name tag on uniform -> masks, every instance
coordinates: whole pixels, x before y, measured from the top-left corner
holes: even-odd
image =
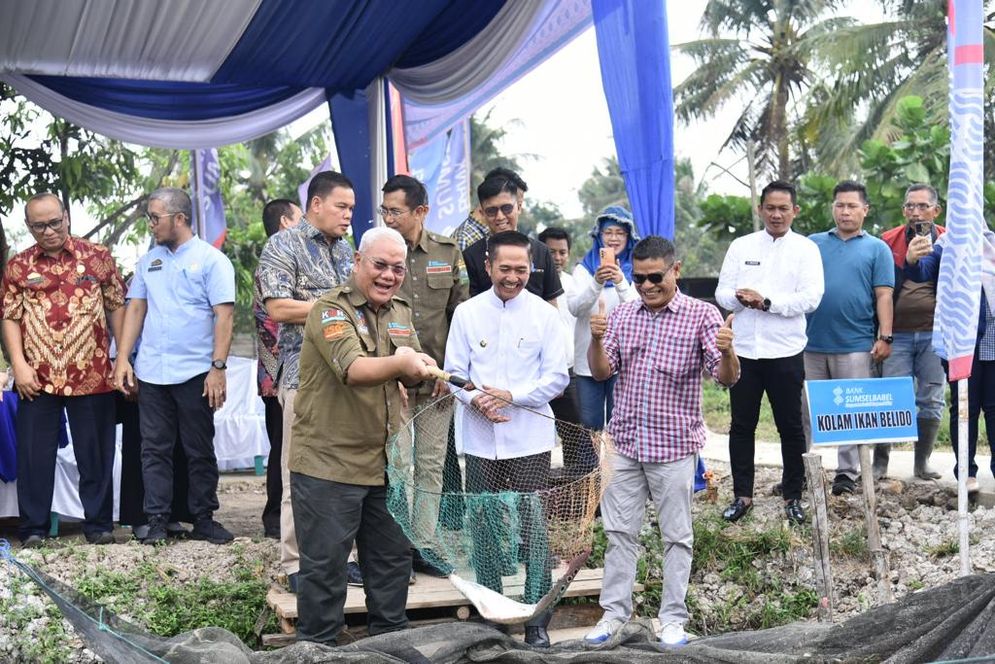
[[[744,263],[748,266],[758,266],[761,264],[760,261],[751,261],[749,260]]]
[[[448,263],[440,261],[432,261],[430,260],[427,265],[426,272],[428,274],[452,274],[452,265]]]
[[[160,271],[162,268],[162,259],[155,259],[151,262],[147,271],[149,272]]]
[[[405,338],[412,336],[412,330],[411,326],[396,322],[390,322],[387,329],[388,335],[392,337]]]

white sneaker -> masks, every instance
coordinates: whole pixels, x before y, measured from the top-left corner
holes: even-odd
[[[620,628],[625,624],[622,620],[603,618],[585,637],[585,641],[590,644],[600,644],[606,641]]]
[[[966,481],[966,488],[968,493],[977,493],[979,490],[979,485],[978,480],[974,477],[969,477]]]
[[[680,646],[684,645],[688,642],[688,638],[682,623],[675,622],[667,623],[662,626],[658,636],[661,643],[666,646]]]

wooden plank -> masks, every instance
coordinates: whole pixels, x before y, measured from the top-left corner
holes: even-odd
[[[822,466],[822,457],[817,453],[809,452],[802,455],[813,510],[812,519],[812,529],[814,560],[817,585],[821,590],[818,612],[818,620],[832,622],[834,605],[833,592],[833,579],[830,561],[829,538],[829,523],[825,482]]]
[[[876,511],[876,495],[872,470],[871,446],[863,443],[859,448],[865,515],[865,523],[867,532],[868,546],[874,565],[876,579],[878,583],[878,591],[881,605],[894,601],[890,580],[890,575],[887,555],[882,546],[878,521]]]
[[[412,610],[445,607],[466,607],[472,605],[448,580],[419,574],[416,582],[409,590],[407,609]],[[594,596],[600,594],[603,577],[603,569],[581,569],[565,593],[564,597]],[[267,601],[280,619],[293,620],[297,618],[296,595],[272,587],[267,596]],[[365,594],[362,588],[350,586],[347,591],[346,605],[344,610],[346,614],[366,613]],[[519,575],[514,581],[505,584],[504,594],[509,596],[520,595],[523,591],[523,576]],[[636,583],[633,588],[634,592],[643,591],[643,585]],[[554,573],[554,578],[565,572],[565,568],[558,568]]]

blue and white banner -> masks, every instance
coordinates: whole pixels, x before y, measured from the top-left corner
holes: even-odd
[[[949,110],[951,131],[951,148],[945,243],[937,285],[937,303],[936,314],[943,338],[934,340],[934,345],[940,345],[949,362],[949,380],[958,380],[970,377],[977,333],[980,303],[982,263],[983,202],[984,84],[983,77],[984,51],[982,40],[984,16],[982,0],[949,0],[948,62],[951,74]]]
[[[409,154],[409,164],[412,176],[421,181],[428,190],[430,209],[424,225],[428,230],[447,236],[466,218],[469,203],[468,198],[470,179],[469,121],[464,119],[452,127],[448,132],[441,134]]]
[[[221,167],[219,162],[217,149],[192,150],[193,170],[193,227],[200,238],[219,249],[225,241],[227,229],[223,202],[220,190]]]
[[[915,441],[917,437],[916,406],[912,379],[908,377],[896,378],[884,378],[806,381],[805,386],[808,402],[813,445],[834,445],[866,443],[893,443]]]

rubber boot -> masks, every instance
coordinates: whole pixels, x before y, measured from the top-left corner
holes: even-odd
[[[940,420],[917,418],[918,438],[914,447],[914,474],[916,478],[927,480],[939,479],[941,474],[930,469],[927,464],[929,458],[933,450],[940,424]]]
[[[872,472],[874,481],[879,480],[887,476],[887,472],[890,455],[890,444],[878,444],[874,446]]]
[[[547,631],[547,627],[552,617],[553,610],[550,609],[530,619],[525,625],[525,643],[537,648],[548,648],[551,644],[549,636]]]

